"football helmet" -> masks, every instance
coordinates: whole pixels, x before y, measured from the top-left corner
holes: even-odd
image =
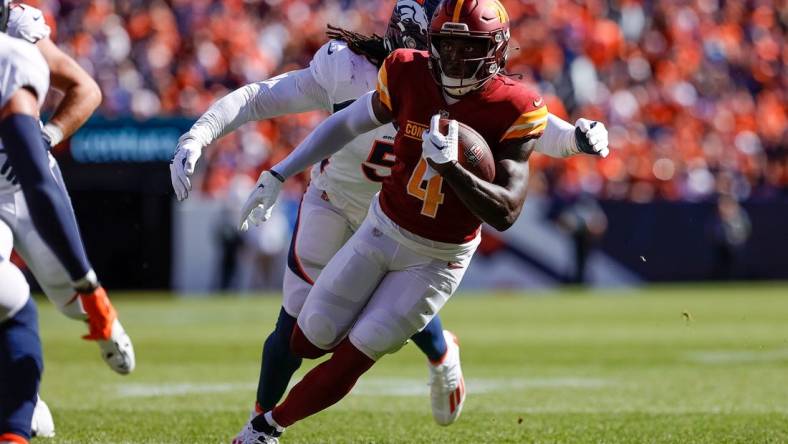
[[[0,0],[0,32],[6,33],[7,28],[10,15],[11,0]]]
[[[507,12],[499,0],[444,0],[438,7],[431,21],[428,33],[430,68],[436,81],[450,97],[459,97],[479,88],[504,68],[510,36],[510,21]]]
[[[422,50],[427,49],[427,32],[431,18],[440,0],[398,0],[392,12],[384,39],[384,44],[387,51],[391,52],[399,48],[417,49]]]

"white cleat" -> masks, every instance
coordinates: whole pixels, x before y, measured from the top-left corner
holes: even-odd
[[[458,340],[455,335],[445,329],[443,333],[447,346],[447,351],[442,360],[439,364],[428,363],[430,374],[430,393],[433,417],[440,426],[447,426],[455,422],[460,416],[466,396],[465,387],[461,366]]]
[[[97,340],[103,360],[117,373],[125,375],[131,373],[135,367],[135,355],[133,346],[130,338],[123,328],[118,319],[114,319],[110,339],[106,340]]]
[[[267,425],[270,429],[266,431],[259,431],[255,429],[251,421],[260,415],[253,411],[248,421],[232,441],[232,444],[279,444],[279,440],[278,438],[281,434],[282,428],[278,431],[274,426]]]
[[[55,427],[52,415],[46,403],[45,403],[40,397],[39,396],[33,413],[31,425],[31,435],[35,437],[52,438],[55,436]]]

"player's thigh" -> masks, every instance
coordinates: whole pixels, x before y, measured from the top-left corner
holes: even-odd
[[[349,334],[350,341],[369,357],[376,360],[386,354],[395,352],[413,335],[424,328],[450,298],[458,287],[469,261],[459,262],[463,267],[449,268],[446,261],[427,260],[423,263],[387,274],[374,293]]]
[[[297,317],[313,284],[319,277],[323,269],[330,260],[352,235],[352,231],[345,217],[327,202],[323,201],[315,201],[314,196],[306,195],[301,205],[297,224],[292,237],[285,274],[283,286],[283,305],[288,314]]]
[[[79,319],[84,318],[84,313],[78,299],[75,300],[70,277],[67,271],[37,231],[30,217],[24,197],[20,191],[15,195],[16,205],[16,222],[14,226],[14,245],[17,251],[23,259],[46,295],[59,310],[68,316]]]
[[[15,314],[18,310],[22,308],[29,298],[29,287],[21,271],[10,261],[10,257],[13,244],[13,232],[0,213],[0,322]]]
[[[388,261],[397,247],[396,243],[365,223],[326,265],[309,294],[298,318],[298,325],[308,339],[316,346],[326,350],[331,349],[344,338],[375,289],[388,271]]]

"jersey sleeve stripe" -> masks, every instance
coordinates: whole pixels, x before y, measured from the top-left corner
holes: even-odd
[[[547,121],[548,111],[546,106],[543,106],[535,110],[527,112],[521,115],[504,134],[500,140],[504,140],[525,137],[538,134],[544,131]]]
[[[508,140],[524,138],[531,136],[535,136],[539,135],[544,132],[547,125],[547,121],[545,118],[545,121],[537,126],[529,129],[520,130],[516,131],[509,131],[502,137],[501,141]]]
[[[389,91],[387,85],[387,79],[386,64],[384,63],[381,67],[378,74],[377,91],[379,95],[380,101],[386,105],[389,110],[393,110],[390,97]]]

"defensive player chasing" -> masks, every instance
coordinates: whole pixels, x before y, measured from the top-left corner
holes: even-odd
[[[42,367],[40,345],[37,338],[35,307],[30,299],[27,284],[19,271],[9,260],[11,248],[15,247],[24,258],[47,295],[61,311],[74,318],[87,321],[89,332],[84,339],[97,341],[106,362],[119,373],[128,373],[134,368],[134,356],[130,340],[117,320],[117,315],[86,258],[71,207],[56,162],[48,153],[46,144],[55,144],[75,131],[91,113],[100,100],[100,95],[93,97],[90,91],[95,82],[71,59],[57,49],[47,37],[49,32],[40,11],[21,5],[11,5],[8,0],[0,2],[0,64],[2,69],[0,134],[3,144],[0,148],[0,284],[0,407],[0,442],[24,442],[31,434],[31,419]],[[38,123],[38,109],[46,94],[51,79],[53,85],[65,91],[65,96],[48,125],[44,127],[44,139]],[[53,434],[54,428],[46,405],[39,401],[33,423],[42,435]],[[31,118],[35,124],[30,131]]]
[[[528,173],[528,159],[546,128],[549,115],[541,97],[533,90],[502,75],[509,37],[509,21],[505,9],[497,0],[446,0],[439,5],[429,28],[429,51],[397,50],[388,57],[379,72],[377,88],[322,123],[289,157],[261,176],[244,209],[242,225],[266,220],[282,180],[331,155],[357,136],[393,121],[398,130],[394,143],[393,166],[362,225],[327,264],[313,286],[301,310],[291,341],[293,353],[312,359],[333,351],[331,358],[314,368],[292,389],[283,403],[255,419],[241,437],[243,443],[276,443],[284,428],[339,401],[379,358],[400,348],[407,339],[427,324],[457,288],[480,238],[480,225],[483,220],[499,230],[507,229],[519,217],[525,197]],[[476,129],[490,145],[496,161],[496,183],[487,183],[458,164],[456,122],[449,125],[449,136],[441,134],[437,126],[440,113]],[[583,126],[567,146],[542,149],[558,157],[583,152],[607,155],[606,135],[601,124]],[[420,138],[412,128],[430,128]]]

